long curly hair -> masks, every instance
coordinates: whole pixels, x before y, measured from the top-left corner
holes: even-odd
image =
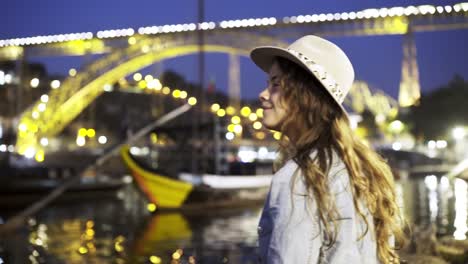
[[[348,118],[333,99],[313,76],[297,65],[279,56],[276,60],[283,74],[280,78],[281,94],[280,103],[286,107],[287,114],[281,128],[283,136],[280,141],[280,154],[281,160],[293,159],[297,164],[303,176],[308,191],[315,199],[318,209],[319,217],[324,227],[324,231],[328,240],[327,246],[331,247],[336,242],[337,234],[334,230],[338,230],[338,221],[329,221],[340,217],[333,196],[330,192],[327,179],[331,167],[332,151],[336,152],[345,165],[349,176],[351,189],[353,194],[353,202],[357,212],[366,224],[366,228],[360,239],[369,231],[369,225],[373,225],[377,244],[378,257],[382,263],[399,263],[399,258],[389,240],[393,236],[397,244],[401,246],[405,241],[402,216],[396,201],[393,176],[389,166],[378,154],[357,138],[350,127]],[[362,204],[366,205],[373,218],[373,223],[368,223],[361,207]],[[294,131],[294,138],[287,138],[288,132]],[[314,150],[318,153],[313,158],[310,154]]]

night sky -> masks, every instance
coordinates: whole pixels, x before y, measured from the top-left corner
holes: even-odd
[[[43,0],[39,1],[7,0],[0,3],[0,39],[78,32],[91,32],[95,34],[100,30],[126,28],[131,27],[136,30],[141,26],[187,23],[197,22],[197,1],[184,1],[180,0],[162,1],[136,0],[129,1],[109,0],[83,0],[75,1]],[[280,0],[239,0],[233,1],[205,0],[205,21],[219,22],[223,20],[263,17],[275,17],[281,19],[285,16],[356,11],[373,8],[429,4],[434,5],[452,5],[463,1],[433,0],[410,1],[406,0],[362,0],[358,1],[342,0]],[[383,90],[396,98],[401,74],[402,46],[402,36],[378,36],[376,37],[348,37],[332,38],[349,56],[355,67],[356,79],[365,80],[374,88]],[[416,33],[416,41],[422,93],[428,92],[445,84],[457,73],[468,81],[468,29],[455,31]],[[242,97],[247,98],[255,98],[264,85],[266,77],[248,58],[242,58],[241,63],[241,77]],[[227,54],[208,54],[207,59],[207,66],[206,80],[215,79],[217,89],[225,90],[227,86]],[[191,81],[197,81],[197,55],[192,55],[163,62],[163,68],[177,71]],[[66,57],[36,60],[46,63],[49,73],[67,74],[69,68],[78,68],[86,60],[82,57]],[[150,67],[143,72],[154,72],[157,67]]]

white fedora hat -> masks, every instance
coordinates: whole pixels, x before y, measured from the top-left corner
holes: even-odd
[[[285,58],[299,65],[313,75],[318,80],[346,114],[346,111],[343,106],[343,102],[345,97],[351,88],[354,80],[354,69],[349,59],[341,49],[333,43],[322,38],[312,35],[307,35],[297,40],[288,47],[284,48],[273,46],[263,46],[253,49],[250,54],[252,61],[264,71],[268,73],[274,61],[275,57],[280,57]]]

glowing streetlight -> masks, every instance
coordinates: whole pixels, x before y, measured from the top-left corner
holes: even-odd
[[[231,118],[231,122],[234,124],[240,124],[241,120],[239,116],[234,116]]]
[[[50,85],[52,89],[56,89],[60,87],[61,84],[59,80],[53,80]]]
[[[190,97],[188,100],[189,105],[193,105],[192,106],[196,104],[197,103],[197,99],[194,97]]]
[[[77,72],[77,70],[73,68],[72,67],[69,71],[69,75],[73,77],[76,76]]]
[[[98,138],[98,142],[101,144],[106,144],[107,142],[107,137],[103,136],[101,136]]]
[[[462,127],[456,127],[452,129],[452,135],[455,140],[460,140],[464,138],[466,134],[466,132],[464,128]]]
[[[30,86],[33,88],[37,88],[39,84],[39,79],[37,78],[33,78],[30,82]]]
[[[133,75],[133,79],[138,82],[139,81],[143,80],[142,79],[142,75],[140,73],[136,73]]]
[[[214,104],[212,104],[211,107],[211,111],[214,112],[218,111],[220,109],[220,105],[216,103]]]
[[[404,124],[399,120],[394,120],[389,124],[389,128],[392,133],[396,133],[397,134],[402,132],[404,128]]]
[[[41,138],[40,140],[40,144],[43,146],[48,146],[49,142],[47,138]]]

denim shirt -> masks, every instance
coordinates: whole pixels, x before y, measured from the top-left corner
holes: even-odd
[[[316,204],[311,196],[307,194],[304,180],[295,162],[290,160],[274,175],[258,226],[260,258],[261,262],[269,264],[292,263],[310,264],[314,263],[332,263],[336,264],[367,263],[371,264],[379,263],[373,227],[372,217],[366,208],[362,209],[367,218],[369,224],[368,231],[364,237],[359,240],[365,230],[365,224],[361,217],[356,212],[349,183],[349,176],[343,162],[334,153],[333,161],[328,178],[329,189],[333,194],[340,217],[338,222],[339,226],[336,241],[330,249],[324,244],[325,236],[320,223]]]

